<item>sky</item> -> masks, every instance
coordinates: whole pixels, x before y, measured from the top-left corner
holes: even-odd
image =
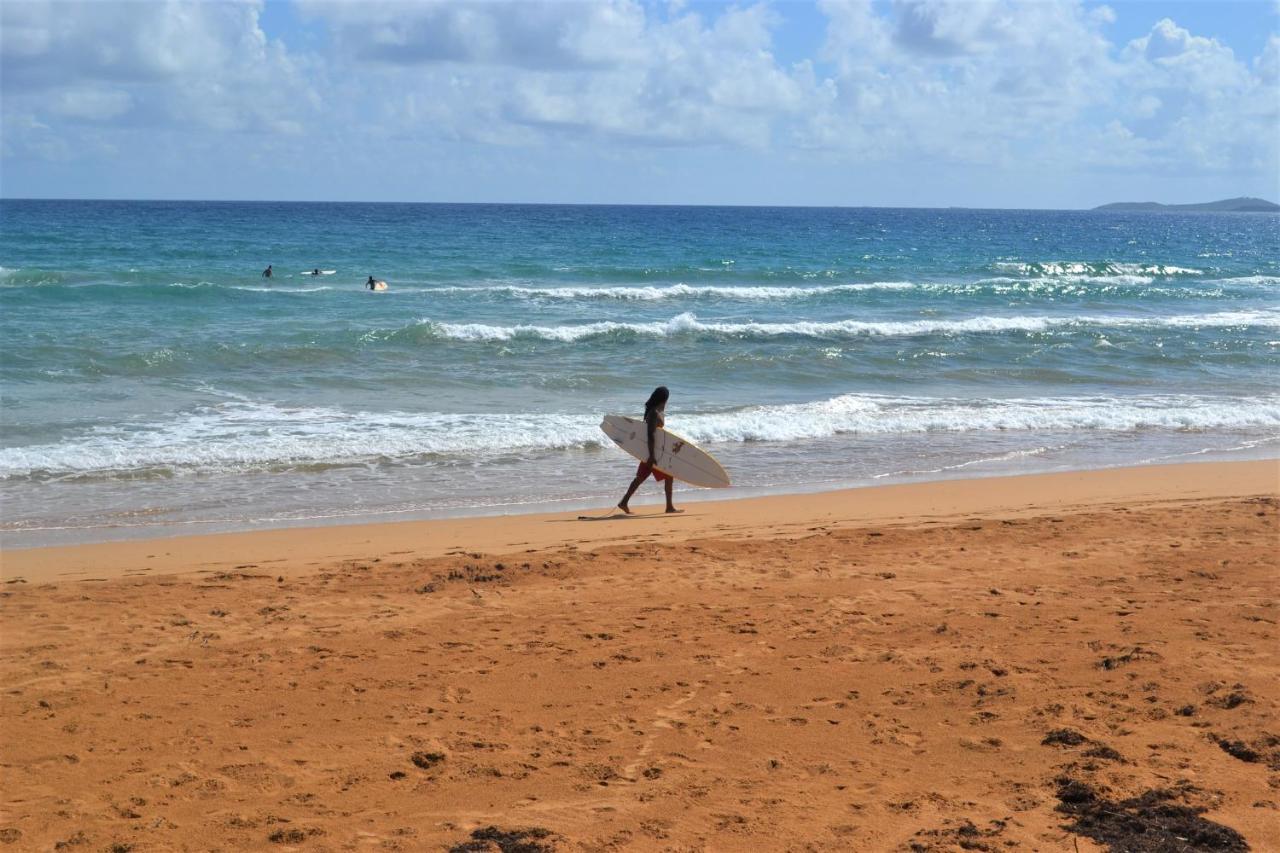
[[[0,4],[0,193],[3,197],[1056,208],[1081,208],[1118,200],[1184,203],[1247,195],[1280,201],[1280,0],[1082,2],[1073,0],[777,0],[729,3],[700,0],[487,0],[483,2],[282,0],[264,2],[3,0]]]

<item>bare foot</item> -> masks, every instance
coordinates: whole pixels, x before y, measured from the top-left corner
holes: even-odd
[[[626,514],[630,515],[633,512],[628,507],[627,503],[623,502],[618,504],[617,507],[623,511]]]
[[[666,513],[672,514],[676,514],[683,513],[685,510],[675,508],[674,506],[670,506],[666,508]]]

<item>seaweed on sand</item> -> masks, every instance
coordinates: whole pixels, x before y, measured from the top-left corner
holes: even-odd
[[[1178,803],[1179,793],[1163,789],[1149,790],[1138,796],[1118,801],[1108,800],[1090,785],[1066,776],[1057,778],[1059,805],[1056,809],[1074,819],[1066,828],[1106,846],[1116,853],[1194,853],[1198,851],[1216,851],[1220,853],[1241,853],[1250,849],[1244,838],[1235,830],[1201,817],[1204,809]]]

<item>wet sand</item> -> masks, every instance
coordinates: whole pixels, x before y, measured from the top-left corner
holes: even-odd
[[[4,553],[0,842],[17,849],[302,850],[1102,850],[1135,825],[1200,849],[1280,850],[1280,466],[1273,460],[938,483],[689,506],[689,514],[597,522],[561,515],[337,527],[17,551]]]

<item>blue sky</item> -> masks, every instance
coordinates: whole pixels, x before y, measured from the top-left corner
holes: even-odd
[[[761,3],[493,0],[482,2],[335,2],[331,0],[66,2],[7,0],[0,8],[0,193],[8,197],[60,197],[1044,207],[1086,207],[1114,200],[1196,201],[1243,195],[1280,199],[1280,0],[1110,3],[1033,0],[783,0]]]

